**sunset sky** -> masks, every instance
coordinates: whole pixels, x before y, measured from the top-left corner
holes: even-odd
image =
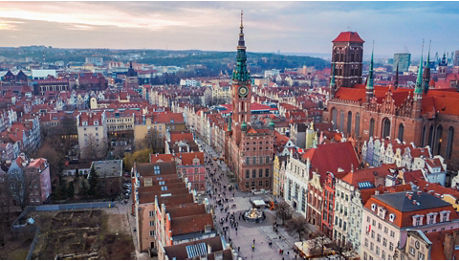
[[[409,51],[415,55],[420,55],[422,39],[432,40],[432,50],[442,53],[459,49],[459,3],[454,2],[262,2],[0,2],[0,46],[47,45],[66,48],[171,49],[177,50],[190,49],[233,51],[236,46],[239,23],[239,13],[243,8],[247,47],[249,51],[268,52],[330,53],[331,41],[342,31],[357,31],[369,46],[375,40],[375,53],[380,55],[391,55],[395,52]]]

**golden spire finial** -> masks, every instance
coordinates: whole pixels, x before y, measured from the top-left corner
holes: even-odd
[[[243,26],[243,10],[241,10],[241,23],[240,27],[242,30]]]

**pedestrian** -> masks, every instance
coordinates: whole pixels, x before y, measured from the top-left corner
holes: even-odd
[[[254,251],[255,247],[254,243],[253,245],[252,243],[252,251]]]
[[[240,246],[237,247],[238,251],[239,253],[240,251]]]
[[[279,254],[282,254],[282,250],[280,248],[279,250]]]
[[[253,244],[255,244],[255,237],[253,240]]]

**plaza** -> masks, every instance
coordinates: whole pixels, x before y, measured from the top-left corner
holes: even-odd
[[[273,229],[273,225],[276,221],[276,212],[267,208],[263,209],[266,218],[259,223],[243,221],[242,215],[253,207],[251,201],[269,196],[264,194],[255,195],[251,192],[243,192],[233,189],[227,189],[230,185],[234,188],[236,184],[230,182],[227,173],[228,169],[224,162],[219,160],[214,161],[218,156],[210,147],[201,142],[202,149],[206,152],[206,167],[208,171],[207,190],[211,193],[207,195],[213,211],[215,215],[215,225],[220,234],[225,237],[226,240],[238,254],[238,258],[247,259],[259,259],[263,260],[274,259],[300,259],[293,250],[294,243],[299,240],[295,232],[292,236],[285,227],[279,226],[276,233]],[[236,225],[231,226],[230,215],[233,214]],[[283,254],[280,254],[281,250],[283,250]],[[217,204],[220,200],[221,205]]]

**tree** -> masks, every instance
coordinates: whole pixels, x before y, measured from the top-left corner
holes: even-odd
[[[88,137],[88,141],[85,147],[81,148],[81,158],[87,159],[90,160],[97,160],[102,159],[106,156],[107,148],[107,143],[106,139],[103,138],[101,139],[105,139],[101,141],[97,141],[94,135],[89,135]]]
[[[79,195],[84,198],[88,197],[89,191],[88,185],[85,179],[82,179],[81,184],[81,189]]]
[[[93,197],[97,195],[98,189],[98,177],[97,173],[94,168],[94,166],[91,166],[91,168],[89,176],[89,189],[88,194]]]
[[[291,218],[292,212],[292,210],[289,204],[284,201],[283,201],[278,204],[276,213],[276,217],[280,218],[282,221],[282,225],[284,225],[285,220]]]
[[[6,176],[6,185],[9,189],[12,197],[17,204],[19,205],[22,211],[30,202],[30,196],[35,186],[40,186],[39,176],[24,170],[17,166],[13,167],[15,168],[11,167]]]
[[[302,239],[302,235],[303,235],[308,231],[307,227],[307,223],[305,219],[301,216],[297,216],[293,218],[292,218],[289,223],[288,225],[291,230],[296,232],[298,233],[299,241],[303,240]]]
[[[130,171],[132,167],[134,162],[146,163],[149,162],[149,156],[152,151],[151,149],[144,149],[142,150],[136,151],[133,153],[125,153],[125,157],[123,159],[123,164],[125,168],[125,170]]]
[[[68,186],[67,192],[67,196],[68,198],[73,199],[74,195],[74,182],[70,182]]]

